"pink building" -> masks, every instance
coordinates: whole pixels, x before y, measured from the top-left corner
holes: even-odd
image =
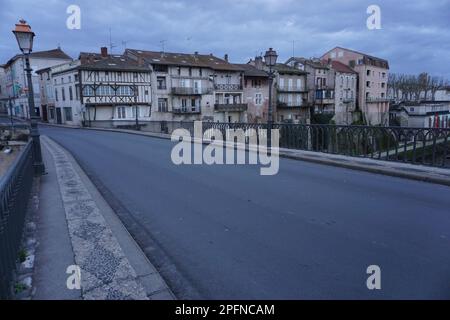
[[[387,96],[387,85],[389,68],[389,64],[387,60],[382,59],[352,50],[339,47],[337,47],[324,54],[321,58],[324,60],[338,61],[347,65],[358,73],[358,88],[357,105],[364,117],[366,124],[371,125],[379,125],[386,126],[389,122],[389,100]]]

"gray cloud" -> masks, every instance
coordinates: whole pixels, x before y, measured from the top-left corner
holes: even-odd
[[[234,62],[243,62],[272,46],[279,52],[281,61],[292,55],[294,41],[296,55],[309,57],[319,55],[337,45],[348,47],[388,59],[394,72],[416,73],[424,71],[450,78],[450,18],[450,0],[412,0],[408,1],[376,0],[321,1],[299,0],[174,0],[157,1],[131,0],[124,1],[114,0],[80,1],[68,0],[1,0],[0,21],[0,62],[4,62],[18,51],[11,31],[15,22],[22,17],[28,20],[37,34],[35,50],[45,50],[59,45],[75,58],[80,51],[98,51],[100,46],[109,44],[109,27],[118,53],[124,51],[122,41],[127,41],[127,47],[154,50],[161,50],[160,40],[165,40],[166,51],[174,51],[212,53],[222,57],[227,52]],[[82,11],[82,30],[69,30],[64,26],[67,18],[66,9],[69,4],[78,4]],[[366,8],[372,4],[380,5],[382,12],[382,29],[370,31],[366,27]]]

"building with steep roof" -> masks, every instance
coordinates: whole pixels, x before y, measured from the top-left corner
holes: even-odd
[[[147,64],[152,72],[153,99],[155,103],[152,109],[152,120],[197,120],[221,122],[246,122],[248,105],[244,100],[243,83],[243,70],[237,66],[228,62],[228,57],[221,59],[211,54],[207,55],[196,52],[192,54],[161,52],[127,49],[124,54],[139,62]]]
[[[28,84],[25,69],[25,60],[23,54],[18,54],[8,60],[4,67],[5,73],[5,80],[6,94],[10,99],[12,106],[11,111],[14,117],[29,118],[28,95]],[[39,116],[41,114],[40,105],[40,92],[39,77],[35,71],[63,63],[72,61],[72,58],[64,52],[61,48],[51,50],[34,52],[29,55],[30,61],[30,65],[34,72],[32,74],[32,80],[36,112]]]
[[[49,111],[42,117],[52,123],[74,125],[79,126],[83,124],[88,125],[95,121],[97,125],[112,126],[129,126],[135,124],[136,119],[142,121],[151,119],[151,72],[147,67],[124,55],[109,55],[106,48],[101,48],[101,53],[80,53],[78,60],[37,71],[41,76],[42,95],[41,99],[44,104],[41,109]]]

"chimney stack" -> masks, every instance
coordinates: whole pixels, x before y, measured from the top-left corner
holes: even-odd
[[[228,54],[225,54],[224,56],[224,60],[228,62]]]
[[[262,56],[256,56],[255,59],[255,67],[260,70],[263,70],[263,60]]]
[[[108,51],[107,47],[101,47],[101,56],[103,57],[107,57],[108,55]]]

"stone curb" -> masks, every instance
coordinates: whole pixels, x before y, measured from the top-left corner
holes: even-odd
[[[402,163],[398,163],[381,160],[376,160],[368,158],[358,158],[340,155],[335,155],[317,152],[314,152],[314,156],[310,156],[313,152],[309,151],[297,150],[280,148],[278,153],[280,157],[295,160],[305,161],[307,162],[333,166],[347,169],[356,170],[419,181],[450,186],[450,170],[432,167]],[[49,124],[44,125],[62,127],[67,128],[124,133],[163,139],[171,140],[171,135],[167,134],[118,129],[98,128],[85,128],[61,125]],[[238,149],[245,149],[245,146],[238,146]],[[205,144],[209,144],[209,141],[201,141]],[[252,151],[251,145],[249,150]]]

